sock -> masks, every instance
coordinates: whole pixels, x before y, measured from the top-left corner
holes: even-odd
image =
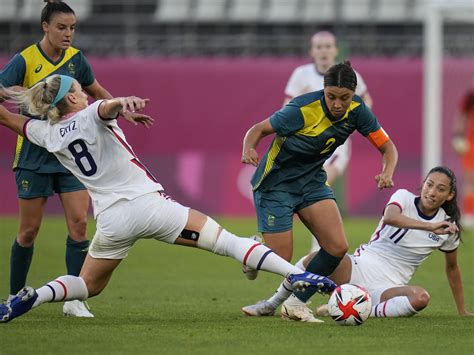
[[[286,280],[288,279],[284,279],[284,281],[280,284],[278,288],[275,292],[274,295],[267,300],[275,309],[277,308],[290,297],[293,292],[293,290],[292,285]],[[302,273],[305,269],[303,262],[306,257],[307,256],[303,256],[295,265],[295,267],[298,267]]]
[[[295,273],[301,273],[301,270],[291,264],[276,254],[270,249],[264,245],[252,239],[238,237],[223,229],[220,234],[214,247],[213,252],[220,255],[229,256],[244,264],[249,266],[257,270],[263,270],[272,272],[286,277]]]
[[[310,261],[305,270],[315,274],[325,276],[332,274],[339,264],[343,257],[337,257],[330,254],[321,248],[317,254]],[[309,299],[317,291],[313,288],[308,288],[303,292],[296,292],[295,296],[303,302],[306,303]]]
[[[370,317],[406,317],[411,316],[417,313],[417,312],[411,305],[407,296],[398,296],[385,301],[380,303],[372,307]]]
[[[68,236],[66,243],[66,253],[65,257],[67,270],[68,275],[78,276],[79,275],[87,253],[89,245],[89,240],[87,240],[80,242],[75,241]]]
[[[83,279],[79,277],[69,275],[65,275],[57,278],[36,290],[38,297],[33,306],[33,308],[47,302],[59,302],[73,300],[86,300],[88,296],[88,292],[87,287]]]
[[[15,239],[12,246],[11,250],[10,267],[10,294],[15,295],[25,286],[28,272],[30,267],[34,250],[34,246],[28,247],[24,247],[19,245]]]

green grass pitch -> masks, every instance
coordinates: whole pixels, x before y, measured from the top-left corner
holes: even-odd
[[[330,353],[381,354],[474,354],[474,318],[458,317],[444,272],[444,256],[439,252],[434,253],[419,269],[411,283],[424,286],[431,295],[431,302],[428,308],[415,317],[404,319],[370,319],[360,327],[340,327],[327,318],[325,324],[308,324],[285,321],[278,317],[249,318],[240,313],[240,307],[265,298],[271,294],[281,280],[279,276],[261,272],[256,281],[247,281],[242,274],[240,265],[233,260],[197,250],[150,241],[140,241],[116,271],[107,289],[101,295],[89,301],[96,319],[79,319],[67,318],[62,315],[62,304],[47,304],[10,323],[0,325],[0,354],[131,354],[325,354]],[[36,287],[65,272],[64,257],[66,228],[63,219],[49,217],[44,220],[35,248],[35,254],[27,283]],[[0,217],[0,296],[7,297],[10,247],[17,229],[17,219]],[[467,308],[474,312],[474,233],[464,233],[464,243],[458,252],[463,275]],[[346,219],[345,226],[352,251],[359,243],[367,241],[376,225],[376,219]],[[250,235],[256,230],[255,219],[218,218],[224,227],[240,235]],[[309,234],[299,222],[295,222],[295,260],[309,248]],[[313,299],[313,305],[323,303],[325,299],[317,294]],[[89,225],[89,236],[93,236],[94,224],[93,220]]]

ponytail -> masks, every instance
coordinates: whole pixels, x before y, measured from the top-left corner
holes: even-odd
[[[75,15],[75,13],[73,9],[68,5],[66,3],[59,0],[43,0],[46,4],[43,9],[41,13],[41,25],[44,21],[45,22],[49,23],[53,15],[57,13],[69,13]]]
[[[60,90],[61,82],[61,75],[52,75],[45,80],[38,83],[29,89],[22,92],[17,92],[4,88],[1,89],[5,91],[6,95],[10,97],[9,101],[18,104],[21,110],[26,112],[30,115],[48,119],[53,124],[57,123],[63,115],[67,113],[68,104],[64,97],[54,105],[52,105]],[[68,92],[74,92],[74,86],[71,86]]]

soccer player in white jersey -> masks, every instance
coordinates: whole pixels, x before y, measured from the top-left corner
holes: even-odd
[[[315,291],[327,293],[335,289],[335,285],[329,278],[302,272],[263,245],[250,238],[240,238],[225,230],[209,217],[195,210],[183,206],[164,195],[162,187],[136,156],[126,140],[116,120],[119,113],[141,111],[149,100],[135,97],[118,98],[98,101],[88,106],[87,97],[76,80],[65,75],[54,75],[21,93],[9,92],[10,96],[32,115],[47,118],[47,120],[30,120],[24,116],[15,114],[0,106],[0,123],[49,151],[87,187],[93,203],[94,215],[97,221],[97,229],[79,277],[68,275],[59,277],[36,290],[27,286],[5,304],[0,304],[0,322],[7,322],[46,302],[60,302],[76,299],[83,300],[99,294],[106,286],[114,270],[127,255],[130,249],[138,239],[154,239],[168,243],[195,247],[233,258],[256,269],[261,269],[285,276],[295,290],[309,288]],[[150,116],[142,115],[129,119],[136,124],[141,123],[148,127],[154,122]]]
[[[330,67],[334,65],[338,54],[338,50],[335,35],[328,31],[321,31],[316,33],[311,37],[309,54],[313,62],[299,66],[292,72],[285,89],[285,93],[284,106],[295,97],[314,91],[321,90],[324,88],[324,75]],[[337,148],[330,158],[323,164],[327,174],[327,183],[332,184],[338,176],[340,176],[345,172],[351,155],[351,142],[349,138],[345,143]],[[357,84],[355,94],[361,97],[366,105],[372,108],[373,104],[373,100],[369,93],[367,86],[362,77],[356,70]],[[316,238],[311,238],[311,251],[315,251],[319,249],[319,245]]]
[[[420,286],[408,285],[416,270],[434,251],[439,250],[445,255],[447,277],[459,315],[474,315],[465,308],[463,287],[460,268],[457,261],[457,250],[460,243],[460,212],[457,202],[457,187],[455,174],[447,167],[439,166],[430,170],[423,183],[420,195],[418,196],[404,189],[397,190],[391,197],[384,210],[383,216],[369,242],[360,246],[353,255],[346,255],[330,278],[339,284],[352,283],[366,288],[372,299],[372,317],[395,317],[412,316],[428,306],[430,296],[426,290]],[[268,300],[242,309],[246,314],[253,316],[273,315],[276,309],[290,293],[279,293]],[[322,315],[327,314],[327,304],[318,308],[317,314]],[[304,270],[304,261],[301,265]],[[285,312],[284,306],[281,314]]]

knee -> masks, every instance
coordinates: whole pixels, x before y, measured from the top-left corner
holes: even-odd
[[[87,217],[81,218],[75,218],[69,222],[70,230],[70,238],[76,241],[81,241],[87,239],[86,237],[87,223]]]
[[[30,247],[33,245],[36,238],[39,230],[39,226],[33,226],[29,227],[21,228],[17,236],[17,242],[20,246],[25,247]]]
[[[98,295],[103,291],[104,287],[94,280],[83,276],[81,276],[83,279],[86,285],[88,292],[88,298],[93,297]]]
[[[427,307],[430,299],[430,295],[429,294],[425,289],[421,288],[417,288],[413,295],[410,298],[410,302],[413,308],[417,311],[419,311]]]
[[[336,243],[331,243],[323,248],[327,251],[327,252],[333,256],[339,257],[343,257],[348,251],[349,246],[346,240],[343,240]]]

